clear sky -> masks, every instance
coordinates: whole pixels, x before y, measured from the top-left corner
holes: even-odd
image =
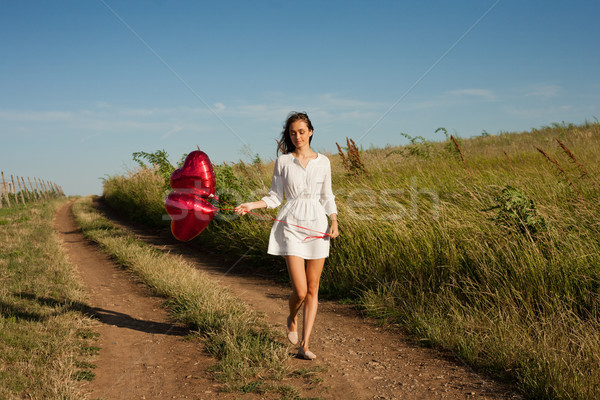
[[[199,146],[217,163],[249,159],[248,154],[258,154],[265,160],[275,159],[275,140],[289,111],[308,111],[316,131],[311,147],[320,152],[337,152],[335,142],[344,143],[347,135],[364,147],[407,144],[401,133],[442,141],[444,136],[433,132],[440,126],[462,137],[505,131],[519,131],[563,121],[577,123],[600,118],[600,1],[459,0],[455,1],[138,1],[94,0],[18,1],[0,0],[0,170],[8,174],[36,177],[60,183],[68,194],[101,194],[101,177],[123,173],[134,167],[132,152],[165,149],[174,161]]]

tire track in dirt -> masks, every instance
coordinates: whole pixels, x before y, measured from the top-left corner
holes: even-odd
[[[326,371],[318,375],[324,379],[313,392],[303,392],[312,396],[321,395],[330,399],[519,399],[523,398],[509,386],[480,375],[461,362],[451,353],[420,347],[413,343],[399,330],[379,327],[374,320],[363,318],[350,306],[328,301],[321,301],[312,337],[311,350],[317,354],[317,360],[311,361],[301,360],[293,357],[294,348],[290,350],[290,368],[295,369],[322,366]],[[193,243],[182,243],[173,239],[168,230],[153,230],[124,220],[96,198],[94,206],[115,223],[128,230],[140,239],[163,251],[180,254],[211,277],[230,289],[232,293],[265,315],[266,321],[283,333],[290,290],[287,286],[275,283],[271,280],[240,272],[238,260],[201,250]]]

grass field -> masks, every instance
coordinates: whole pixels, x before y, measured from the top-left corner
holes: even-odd
[[[563,123],[519,133],[505,133],[464,139],[430,142],[404,135],[412,140],[408,146],[358,151],[366,172],[347,172],[339,155],[331,154],[334,190],[339,211],[340,237],[334,241],[323,277],[323,292],[328,296],[353,299],[368,313],[405,327],[424,344],[449,348],[470,364],[504,379],[513,380],[527,397],[539,399],[600,399],[600,223],[600,169],[600,123],[576,125]],[[195,241],[235,254],[245,254],[248,262],[275,275],[285,273],[281,259],[265,255],[271,221],[249,216],[239,217],[224,210]],[[162,225],[166,173],[146,167],[122,176],[107,177],[103,193],[108,203],[144,223]],[[219,196],[235,204],[260,198],[268,192],[273,165],[256,161],[216,166]],[[276,211],[263,211],[266,216],[274,216]]]
[[[0,399],[80,399],[84,397],[78,386],[78,381],[93,379],[95,366],[89,360],[99,350],[95,346],[95,335],[91,329],[93,322],[83,314],[85,307],[85,296],[77,279],[73,267],[64,256],[57,237],[52,227],[55,211],[66,200],[64,199],[0,209]]]

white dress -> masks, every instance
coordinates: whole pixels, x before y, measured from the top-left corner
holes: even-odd
[[[270,234],[268,249],[268,254],[277,255],[294,255],[307,259],[316,259],[328,257],[330,244],[328,235],[324,238],[306,238],[312,236],[324,236],[314,231],[329,233],[327,216],[337,212],[331,185],[331,168],[329,159],[318,152],[316,159],[310,159],[305,169],[296,157],[290,153],[279,156],[276,160],[269,194],[262,198],[269,209],[277,207],[284,201],[284,195],[287,200],[277,215],[277,219],[288,223],[274,222]],[[312,230],[307,230],[296,227],[289,224],[298,225]]]

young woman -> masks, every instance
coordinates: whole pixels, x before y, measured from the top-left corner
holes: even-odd
[[[298,344],[297,315],[304,302],[302,338],[298,352],[299,358],[312,359],[317,358],[309,349],[309,340],[316,316],[318,305],[318,292],[320,279],[326,257],[329,255],[330,239],[338,236],[337,209],[331,187],[331,169],[329,159],[324,155],[314,152],[310,147],[313,135],[313,127],[307,113],[293,113],[289,114],[282,133],[279,150],[283,152],[276,160],[269,194],[258,201],[240,204],[234,209],[240,215],[257,208],[275,208],[282,204],[284,197],[288,200],[278,214],[277,219],[286,223],[275,222],[270,233],[268,254],[285,256],[293,293],[289,296],[289,315],[286,322],[287,339],[293,344]],[[328,229],[327,215],[332,223]],[[325,236],[315,232],[328,232]],[[293,225],[309,228],[309,231]]]

